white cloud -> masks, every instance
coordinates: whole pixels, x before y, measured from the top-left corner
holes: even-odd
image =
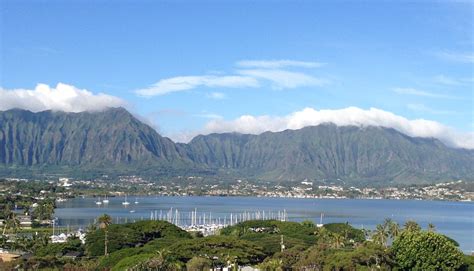
[[[317,68],[325,65],[325,63],[315,62],[300,61],[290,60],[243,60],[236,63],[238,66],[246,68],[255,68],[274,69],[278,69],[288,67],[311,68]]]
[[[25,89],[15,89],[9,90],[0,88],[0,110],[6,110],[14,108],[24,109],[36,112],[47,110],[55,110],[69,112],[94,111],[102,110],[109,107],[116,107],[125,106],[126,102],[117,97],[101,93],[96,94],[84,89],[79,89],[73,86],[61,83],[58,83],[55,88],[45,84],[38,84],[33,90]]]
[[[443,52],[439,52],[435,53],[435,55],[444,60],[453,61],[453,62],[470,63],[470,64],[474,63],[474,53],[470,52],[462,53],[458,52],[454,52],[442,51]]]
[[[193,89],[200,86],[211,87],[211,88],[218,87],[236,88],[249,87],[259,87],[259,82],[254,78],[246,76],[239,76],[237,75],[225,76],[205,75],[203,76],[181,76],[163,79],[152,85],[146,88],[137,90],[135,91],[138,95],[147,97],[167,94],[169,93]]]
[[[455,99],[459,98],[454,96],[441,94],[435,93],[430,92],[413,88],[394,88],[393,90],[394,92],[399,94],[410,95],[426,97],[433,98],[440,98]]]
[[[189,90],[199,87],[205,87],[214,88],[218,87],[225,88],[254,88],[262,86],[265,82],[270,83],[274,89],[284,89],[311,86],[321,86],[329,83],[329,80],[318,78],[306,73],[297,71],[290,71],[283,69],[288,67],[305,68],[315,68],[324,65],[324,63],[287,60],[245,60],[235,63],[240,68],[234,74],[226,75],[221,72],[215,71],[211,74],[206,75],[188,76],[179,76],[162,79],[146,88],[135,90],[135,93],[144,97],[149,97]],[[214,92],[208,98],[220,99],[224,97],[222,93]]]
[[[267,80],[271,82],[273,87],[277,89],[295,88],[299,87],[316,86],[320,86],[325,85],[329,83],[329,81],[319,78],[314,77],[310,75],[304,73],[275,69],[249,69],[247,70],[239,70],[238,72],[239,74],[255,78]]]
[[[253,134],[259,134],[268,131],[278,132],[288,129],[300,129],[307,126],[313,126],[325,123],[333,123],[339,126],[344,126],[353,125],[362,127],[365,126],[376,126],[392,128],[400,132],[413,137],[436,138],[451,146],[472,149],[474,149],[474,133],[464,133],[458,132],[449,127],[434,121],[420,119],[410,120],[386,111],[374,108],[367,110],[355,107],[349,107],[344,109],[334,110],[318,110],[311,108],[306,108],[300,111],[295,112],[285,116],[271,116],[265,115],[259,116],[245,115],[233,120],[215,119],[208,122],[199,134],[234,132]],[[190,139],[193,134],[187,132],[186,136],[174,137],[176,140]]]
[[[207,93],[207,97],[211,99],[219,100],[226,99],[226,95],[224,93],[218,92],[213,92],[208,94]]]

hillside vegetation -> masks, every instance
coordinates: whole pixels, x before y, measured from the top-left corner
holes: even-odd
[[[222,175],[275,181],[330,180],[342,179],[348,183],[421,183],[463,179],[469,181],[474,180],[474,151],[449,147],[435,139],[409,137],[393,129],[374,127],[339,126],[327,124],[295,130],[288,130],[280,132],[268,132],[258,135],[248,135],[235,133],[200,135],[187,144],[175,143],[169,139],[161,136],[153,129],[140,121],[123,108],[112,108],[101,112],[70,113],[47,111],[36,113],[23,110],[11,110],[0,112],[0,176],[53,173],[73,174],[122,174],[155,176],[172,175]]]

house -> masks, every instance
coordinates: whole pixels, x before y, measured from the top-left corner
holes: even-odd
[[[76,258],[81,256],[81,252],[75,251],[70,251],[63,255],[64,258],[66,258],[70,259],[75,260]]]
[[[32,221],[30,216],[28,215],[18,215],[17,217],[20,223],[20,227],[27,229],[31,229],[32,225]]]
[[[16,253],[10,252],[1,248],[0,249],[0,260],[3,262],[9,262],[16,259],[22,255]]]

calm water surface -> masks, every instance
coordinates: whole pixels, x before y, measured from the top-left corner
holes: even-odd
[[[84,227],[94,222],[95,218],[104,213],[111,215],[115,222],[123,223],[141,219],[149,219],[151,214],[167,213],[170,208],[178,209],[183,220],[196,208],[200,214],[205,213],[208,218],[210,212],[213,218],[229,219],[231,213],[235,214],[244,212],[265,211],[267,215],[271,212],[276,215],[278,211],[286,210],[289,221],[300,221],[308,219],[319,222],[320,214],[324,213],[323,223],[338,222],[348,222],[357,228],[373,229],[386,218],[390,218],[401,224],[408,220],[415,220],[425,229],[430,222],[436,226],[437,231],[447,235],[459,242],[462,250],[468,253],[474,252],[474,203],[468,202],[423,201],[405,200],[364,200],[342,199],[305,199],[283,198],[233,197],[173,197],[148,196],[144,197],[127,197],[130,204],[127,208],[122,205],[124,198],[120,197],[109,198],[110,202],[106,205],[96,206],[96,198],[78,198],[59,203],[55,215],[58,219],[58,224],[64,226],[68,225]]]

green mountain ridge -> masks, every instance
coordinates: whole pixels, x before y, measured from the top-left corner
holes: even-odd
[[[372,126],[362,127],[326,124],[279,132],[267,132],[257,135],[230,133],[203,135],[197,136],[187,144],[175,143],[168,138],[160,136],[154,129],[140,121],[123,108],[112,108],[104,111],[73,113],[46,111],[35,113],[29,111],[16,109],[0,112],[0,177],[24,170],[39,172],[60,172],[64,170],[90,172],[113,172],[117,174],[184,175],[231,174],[235,176],[277,181],[326,180],[342,179],[350,183],[371,182],[420,183],[462,179],[470,181],[474,180],[474,150],[450,148],[437,139],[409,137],[393,129]]]

